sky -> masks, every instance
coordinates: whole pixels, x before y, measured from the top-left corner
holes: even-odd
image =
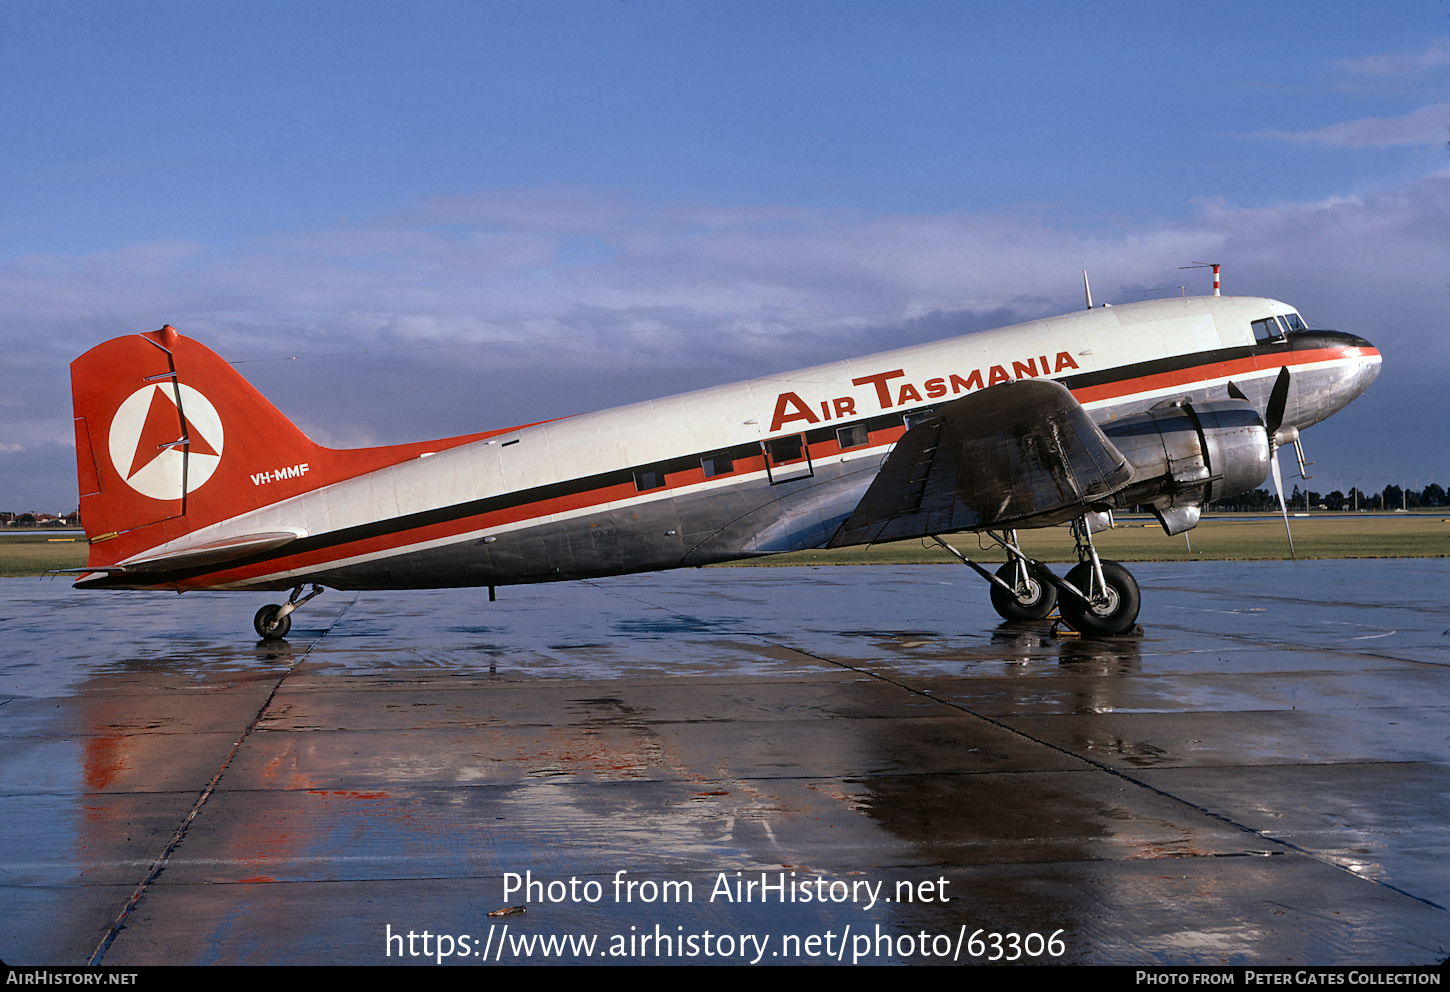
[[[1222,262],[1224,293],[1286,300],[1313,325],[1360,333],[1383,351],[1384,369],[1367,396],[1304,435],[1315,491],[1450,484],[1450,447],[1441,398],[1450,345],[1450,1],[1394,2],[814,2],[615,0],[584,2],[46,2],[0,4],[0,509],[64,512],[77,505],[68,363],[98,342],[171,324],[222,354],[316,441],[336,447],[406,442],[558,417],[1079,309],[1085,269],[1097,303],[1212,292],[1204,261]]]

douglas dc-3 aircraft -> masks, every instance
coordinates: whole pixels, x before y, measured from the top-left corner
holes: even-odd
[[[1009,560],[994,573],[957,554],[989,581],[992,604],[1008,620],[1042,619],[1059,603],[1062,618],[1084,634],[1113,635],[1133,629],[1139,608],[1138,585],[1123,566],[1098,558],[1091,539],[1113,509],[1147,504],[1170,536],[1195,527],[1203,503],[1253,489],[1277,469],[1277,447],[1298,442],[1298,433],[1358,398],[1379,373],[1380,353],[1360,336],[1308,329],[1293,308],[1271,299],[1212,296],[1110,306],[560,420],[420,443],[338,451],[314,444],[216,354],[171,328],[107,340],[72,363],[72,379],[81,509],[90,556],[75,585],[83,589],[293,590],[286,604],[263,606],[254,619],[259,637],[284,638],[295,609],[327,586],[347,590],[490,586],[560,580],[701,565],[775,553],[977,531],[1005,549]],[[1061,578],[1020,549],[1016,531],[1071,523],[1080,562]]]

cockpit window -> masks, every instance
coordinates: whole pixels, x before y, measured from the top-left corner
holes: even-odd
[[[1284,325],[1289,332],[1301,332],[1308,329],[1297,313],[1291,312],[1279,317],[1279,321]]]
[[[1252,325],[1255,338],[1257,342],[1264,343],[1283,340],[1285,334],[1274,317],[1253,321]]]

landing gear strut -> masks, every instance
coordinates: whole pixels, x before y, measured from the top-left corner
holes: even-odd
[[[989,581],[992,606],[1006,620],[1039,620],[1047,617],[1055,605],[1060,605],[1061,618],[1078,632],[1092,636],[1114,636],[1132,631],[1140,608],[1140,589],[1131,574],[1117,562],[1100,560],[1092,541],[1088,514],[1071,522],[1079,563],[1070,570],[1065,578],[1058,578],[1046,566],[1023,553],[1018,546],[1015,530],[983,532],[1007,553],[1010,560],[993,574],[935,535],[932,539]]]
[[[1063,600],[1061,615],[1075,629],[1084,634],[1099,636],[1111,636],[1126,633],[1133,628],[1140,608],[1139,588],[1133,576],[1118,562],[1100,560],[1092,541],[1088,518],[1084,516],[1072,522],[1079,564],[1069,571],[1062,585],[1063,589],[1072,593]]]
[[[265,640],[279,640],[285,638],[290,631],[291,623],[291,614],[300,606],[324,591],[320,585],[314,584],[307,596],[301,596],[303,586],[299,585],[293,589],[286,604],[281,605],[273,604],[262,607],[254,616],[254,627],[259,637]]]

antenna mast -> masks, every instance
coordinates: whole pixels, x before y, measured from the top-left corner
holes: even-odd
[[[1194,263],[1189,266],[1180,266],[1180,270],[1192,268],[1210,267],[1213,272],[1213,294],[1216,298],[1221,295],[1220,288],[1220,277],[1221,263]]]

